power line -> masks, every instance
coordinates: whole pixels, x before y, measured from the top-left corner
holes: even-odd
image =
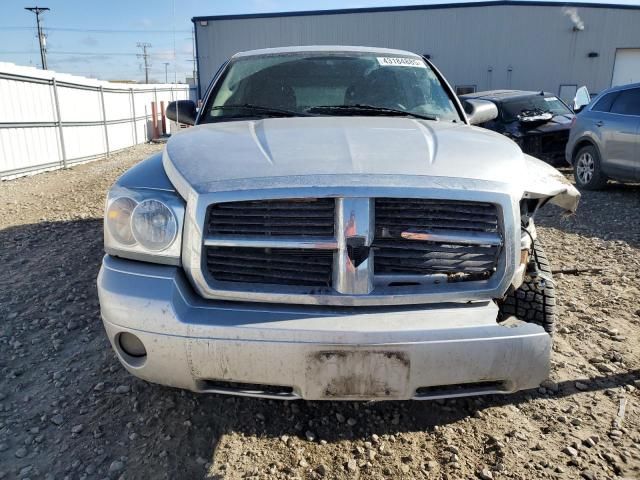
[[[143,58],[144,63],[145,75],[145,83],[149,84],[149,70],[151,66],[148,62],[149,56],[147,52],[147,48],[150,48],[152,45],[146,42],[138,42],[137,45],[138,48],[142,48],[143,52],[142,54],[137,54],[138,58]]]
[[[80,28],[58,27],[46,27],[46,31],[55,31],[75,33],[101,33],[108,34],[112,33],[117,34],[129,33],[134,34],[144,33],[155,34],[168,34],[173,33],[173,30],[158,30],[126,29],[94,29]],[[33,30],[35,27],[23,26],[0,26],[0,30]],[[190,33],[192,30],[176,30],[176,32],[183,33]]]
[[[47,50],[47,55],[79,55],[98,56],[102,55],[115,56],[135,56],[140,55],[134,52],[129,53],[125,52],[85,52],[67,51],[63,51]],[[29,54],[38,53],[38,50],[25,50],[21,51],[0,51],[0,54]]]
[[[47,71],[46,48],[46,37],[41,27],[40,20],[40,15],[47,11],[51,10],[46,7],[35,7],[25,7],[25,11],[26,10],[30,11],[36,15],[37,35],[38,35],[40,50],[42,69]]]
[[[98,51],[92,52],[82,51],[69,51],[47,50],[47,56],[56,55],[74,55],[97,56],[137,56],[141,58],[142,54],[131,52],[108,52]],[[38,53],[38,50],[0,50],[0,55],[6,54],[7,55],[22,55]],[[148,57],[160,60],[164,58],[167,59],[166,55],[160,54],[156,55],[156,54],[147,53]],[[189,58],[184,61],[191,63],[193,62],[192,58]]]

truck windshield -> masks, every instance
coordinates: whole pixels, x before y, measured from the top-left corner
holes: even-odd
[[[571,115],[574,113],[560,100],[554,96],[543,96],[538,94],[525,97],[519,97],[515,99],[503,101],[501,105],[502,117],[504,122],[512,122],[517,120],[524,114],[533,115],[539,113],[549,113],[553,115]]]
[[[430,120],[451,121],[462,121],[452,101],[432,68],[420,58],[400,55],[349,52],[345,53],[292,53],[239,58],[232,61],[222,79],[212,93],[201,117],[201,122],[210,122],[263,117],[320,115],[405,116]]]

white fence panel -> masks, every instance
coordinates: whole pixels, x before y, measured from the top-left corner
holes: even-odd
[[[9,80],[7,81],[0,81],[0,99],[2,107],[0,110],[0,122],[28,122],[36,118],[42,121],[55,121],[55,108],[52,87],[45,84],[35,84]]]
[[[106,117],[107,121],[116,120],[130,119],[132,115],[131,106],[131,96],[129,92],[111,92],[105,91],[104,94],[105,109],[106,113]]]
[[[109,141],[109,148],[113,151],[119,150],[127,147],[135,143],[135,140],[133,135],[132,124],[128,122],[126,123],[121,123],[111,124],[107,126]]]
[[[76,163],[104,157],[115,151],[149,141],[153,135],[151,102],[157,102],[157,121],[161,130],[160,102],[164,102],[164,108],[173,100],[195,98],[195,89],[183,84],[140,85],[112,83],[0,62],[0,170],[0,180],[50,169],[61,168]],[[166,121],[168,130],[171,122]]]
[[[99,94],[96,90],[87,90],[74,88],[70,86],[62,86],[58,84],[57,89],[58,99],[60,107],[61,122],[89,122],[101,120],[101,106]]]
[[[12,128],[0,129],[0,156],[7,160],[3,163],[3,167],[10,171],[15,171],[35,169],[41,166],[44,169],[58,166],[60,153],[57,132],[55,128],[41,127],[34,127],[29,129],[23,128]],[[19,158],[12,153],[17,151],[21,152]]]
[[[63,130],[67,160],[67,164],[75,163],[73,161],[83,161],[104,154],[107,150],[104,134],[104,128],[101,124],[91,126],[76,126],[64,127]]]

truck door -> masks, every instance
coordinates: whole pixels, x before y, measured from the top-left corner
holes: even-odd
[[[603,132],[603,137],[605,144],[605,155],[608,166],[607,170],[614,176],[626,179],[633,179],[637,178],[640,166],[638,136],[640,128],[640,88],[631,88],[620,92],[612,104],[609,115],[602,119],[599,127]]]

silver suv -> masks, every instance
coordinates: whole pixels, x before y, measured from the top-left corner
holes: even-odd
[[[565,153],[568,161],[573,165],[576,183],[579,187],[590,190],[603,188],[609,179],[625,182],[640,181],[640,83],[611,88],[603,92],[577,116],[571,130]]]

